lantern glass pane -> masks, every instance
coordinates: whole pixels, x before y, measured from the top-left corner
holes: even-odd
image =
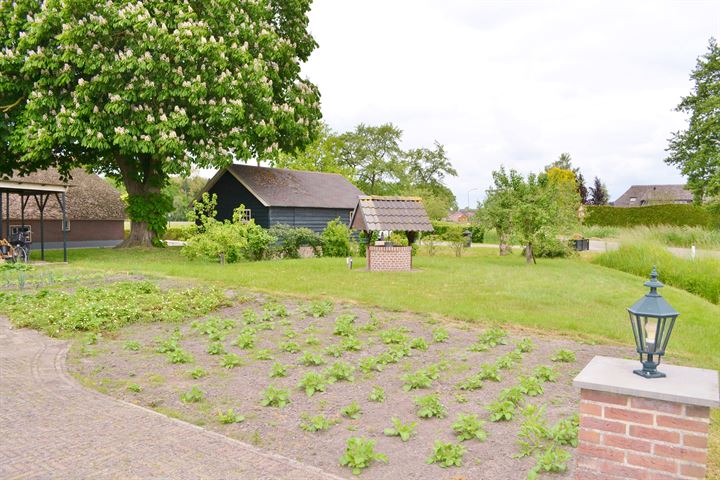
[[[658,323],[658,319],[654,317],[649,317],[645,316],[643,320],[643,329],[644,333],[645,343],[644,347],[648,353],[654,353],[656,350],[657,331]]]

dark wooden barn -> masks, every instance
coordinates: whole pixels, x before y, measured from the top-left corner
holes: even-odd
[[[231,219],[235,209],[244,204],[249,218],[254,219],[255,223],[265,228],[278,224],[309,228],[316,232],[321,232],[329,221],[339,218],[349,225],[352,213],[362,192],[341,175],[332,173],[312,172],[234,164],[220,171],[210,180],[201,193],[217,194],[217,216],[219,220]]]

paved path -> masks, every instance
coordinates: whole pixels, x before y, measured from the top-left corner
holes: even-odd
[[[260,450],[252,446],[128,403],[119,401],[79,386],[65,371],[65,360],[68,344],[25,329],[11,329],[7,319],[0,317],[0,479],[143,479],[193,479],[341,480],[335,476],[287,458]]]

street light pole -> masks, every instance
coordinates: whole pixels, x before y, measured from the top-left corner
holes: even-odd
[[[471,192],[479,190],[479,188],[472,188],[474,189],[470,189],[467,194],[468,199],[467,202],[467,210],[470,210],[470,194]]]

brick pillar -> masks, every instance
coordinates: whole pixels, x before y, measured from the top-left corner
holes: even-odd
[[[639,362],[596,356],[575,379],[574,384],[580,388],[580,426],[576,480],[621,480],[628,479],[667,480],[704,479],[706,472],[710,407],[720,406],[717,371],[664,365],[659,369],[668,375],[665,379],[646,379],[633,374],[631,370],[638,368]]]

